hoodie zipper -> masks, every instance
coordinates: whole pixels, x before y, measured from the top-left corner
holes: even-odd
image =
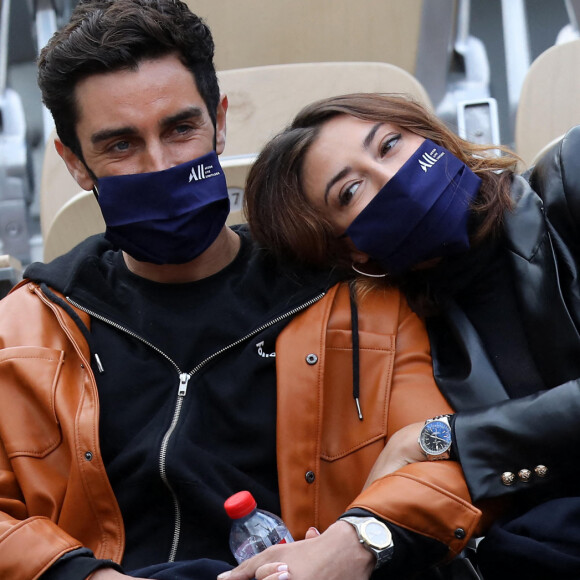
[[[166,359],[175,369],[179,378],[177,398],[171,423],[162,440],[159,456],[159,470],[161,479],[170,493],[173,502],[175,523],[172,544],[167,562],[174,562],[179,545],[181,530],[181,509],[179,500],[167,476],[166,467],[167,452],[171,438],[178,424],[184,399],[186,395],[189,381],[198,371],[211,361],[266,329],[302,311],[320,300],[326,295],[324,291],[317,296],[260,326],[244,336],[207,357],[199,363],[188,373],[183,372],[172,358],[156,346],[144,338],[127,328],[79,304],[69,297],[65,297],[69,303],[90,316],[142,342]],[[97,358],[99,369],[101,368],[100,362]]]

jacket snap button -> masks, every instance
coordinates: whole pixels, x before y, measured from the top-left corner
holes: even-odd
[[[88,451],[84,454],[86,460],[89,461],[91,461],[93,457],[93,456],[92,452]]]
[[[546,476],[548,472],[548,468],[543,465],[539,465],[534,468],[534,471],[538,477],[544,477]]]
[[[311,353],[306,356],[306,361],[309,365],[313,365],[317,363],[318,362],[318,358],[316,354]]]
[[[523,482],[527,482],[530,480],[531,476],[531,471],[527,469],[522,469],[518,472],[518,475],[519,479]]]
[[[466,534],[464,529],[460,528],[457,528],[454,533],[455,537],[459,539],[464,539]]]
[[[306,482],[310,484],[314,482],[315,478],[315,475],[313,471],[307,471],[305,475]]]

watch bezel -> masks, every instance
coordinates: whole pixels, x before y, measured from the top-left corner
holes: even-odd
[[[391,532],[387,525],[379,519],[372,516],[342,516],[339,520],[348,522],[355,530],[360,543],[376,557],[376,561],[375,570],[380,567],[391,559],[394,549],[394,544]],[[379,525],[384,530],[387,537],[386,544],[383,548],[381,544],[375,544],[366,532],[366,527],[371,524]]]
[[[392,534],[385,524],[374,518],[369,518],[360,524],[360,534],[366,544],[377,550],[384,550],[392,545]],[[377,543],[376,539],[370,536],[367,530],[371,526],[376,526],[383,530],[385,538],[382,543]]]
[[[427,420],[422,428],[418,439],[418,443],[428,459],[449,459],[450,451],[452,445],[451,432],[451,428],[448,419],[445,415],[444,417],[437,417],[430,420]],[[431,429],[437,425],[435,424],[441,424],[446,430],[449,438],[445,447],[440,449],[435,450],[428,447],[428,446],[424,439],[427,433],[431,434]]]

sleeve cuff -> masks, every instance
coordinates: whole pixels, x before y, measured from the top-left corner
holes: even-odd
[[[451,413],[448,418],[449,423],[451,430],[451,446],[449,450],[450,455],[448,459],[455,461],[459,461],[459,456],[458,458],[456,443],[455,425],[456,415]]]
[[[58,560],[41,576],[41,580],[84,580],[96,570],[109,567],[121,572],[124,570],[116,563],[111,560],[100,560],[95,558],[90,550],[86,548],[80,548],[67,553]]]
[[[444,559],[448,553],[447,546],[438,541],[405,529],[379,517],[375,514],[362,508],[354,508],[345,512],[342,516],[356,516],[360,517],[371,516],[385,523],[391,532],[394,546],[393,557],[372,574],[372,580],[379,580],[383,578],[404,577],[412,576],[413,572],[417,572],[425,570]]]

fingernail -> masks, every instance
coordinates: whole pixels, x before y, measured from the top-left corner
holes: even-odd
[[[313,531],[314,532],[318,535],[320,535],[320,534],[319,530],[315,527],[311,527],[310,526],[309,531]]]
[[[282,564],[278,566],[277,571],[279,572],[283,572],[288,571],[288,565],[286,564]]]
[[[282,572],[278,577],[279,580],[288,580],[289,578],[289,573],[287,572]]]
[[[231,571],[225,571],[217,576],[218,580],[223,580],[227,578],[231,575]]]

